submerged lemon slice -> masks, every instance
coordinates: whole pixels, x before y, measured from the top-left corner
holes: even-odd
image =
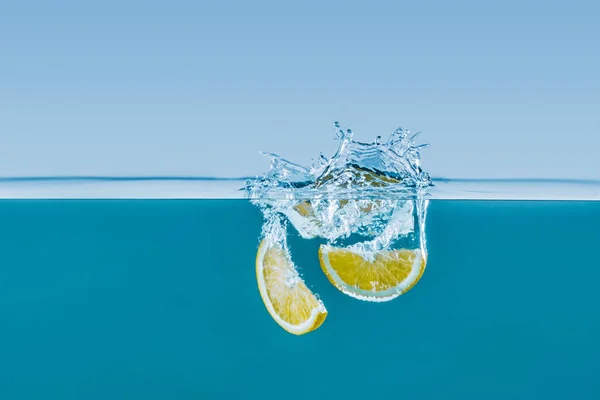
[[[319,250],[319,255],[321,267],[332,284],[342,292],[352,297],[365,301],[382,302],[391,300],[410,290],[420,279],[425,269],[426,258],[420,249],[410,250],[406,249],[381,251],[375,253],[367,259],[356,251],[349,248],[340,248],[329,245],[322,245]]]
[[[281,243],[263,239],[258,250],[256,262],[256,272],[258,285],[261,297],[268,311],[274,320],[285,330],[296,335],[301,335],[317,329],[323,322],[327,315],[327,311],[323,304],[311,291],[306,285],[291,261],[287,252]]]

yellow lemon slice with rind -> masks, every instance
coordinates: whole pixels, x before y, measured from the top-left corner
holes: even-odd
[[[306,285],[300,276],[283,245],[279,242],[263,239],[259,247],[256,260],[256,272],[259,291],[263,301],[270,315],[281,327],[290,333],[300,335],[313,331],[321,325],[327,316],[327,311],[321,300],[318,299]]]
[[[362,300],[376,302],[382,302],[391,300],[410,290],[420,279],[425,269],[426,263],[426,257],[420,249],[383,250],[368,255],[364,255],[350,248],[341,248],[328,245],[322,245],[319,250],[319,255],[321,267],[332,284],[338,289],[349,296]]]

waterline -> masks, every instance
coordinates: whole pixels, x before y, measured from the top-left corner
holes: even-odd
[[[231,178],[188,176],[29,176],[25,177],[0,177],[0,199],[243,199],[247,197],[243,188],[247,180],[254,178],[242,177]],[[600,180],[538,179],[468,179],[432,178],[433,186],[427,189],[427,196],[434,200],[574,200],[600,201]]]

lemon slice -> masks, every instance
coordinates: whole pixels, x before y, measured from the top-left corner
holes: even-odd
[[[290,333],[297,335],[301,335],[317,329],[323,322],[327,315],[327,311],[323,304],[311,291],[305,284],[292,262],[283,244],[263,238],[258,250],[256,262],[256,272],[259,291],[263,301],[270,315],[281,327]]]
[[[410,290],[420,279],[425,269],[426,258],[420,249],[411,250],[405,249],[380,251],[373,254],[368,259],[350,248],[341,248],[328,245],[322,245],[319,250],[319,256],[322,269],[332,284],[342,292],[352,297],[365,301],[382,302],[391,300]]]

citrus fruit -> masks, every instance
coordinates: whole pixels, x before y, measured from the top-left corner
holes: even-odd
[[[263,301],[270,315],[284,330],[296,335],[301,335],[314,330],[322,324],[327,315],[327,311],[323,304],[305,284],[291,260],[284,244],[277,241],[263,239],[258,249],[256,261],[256,273],[259,291]]]
[[[385,250],[364,254],[351,247],[345,248],[328,245],[322,245],[319,250],[319,255],[321,267],[330,281],[337,289],[350,296],[364,301],[382,302],[391,300],[410,290],[420,279],[425,269],[426,257],[420,249]]]

